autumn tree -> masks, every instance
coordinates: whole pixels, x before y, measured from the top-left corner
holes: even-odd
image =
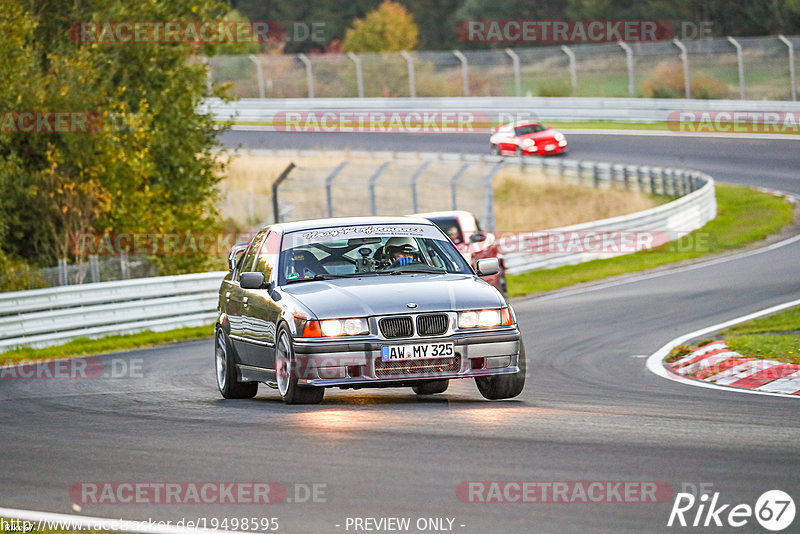
[[[387,0],[376,9],[369,13],[362,19],[356,19],[346,33],[344,41],[344,49],[349,52],[387,52],[409,50],[415,49],[418,43],[418,29],[411,14],[399,3]]]

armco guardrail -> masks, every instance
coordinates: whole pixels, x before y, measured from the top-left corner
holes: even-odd
[[[495,125],[535,117],[545,121],[571,121],[604,120],[626,122],[647,122],[666,121],[671,113],[681,111],[772,112],[800,112],[800,102],[780,101],[617,98],[545,97],[453,97],[446,98],[337,98],[243,99],[227,103],[217,99],[206,99],[200,109],[210,111],[217,121],[234,120],[245,122],[260,121],[270,123],[278,113],[289,111],[381,111],[389,113],[394,110],[422,112],[429,111],[462,111],[474,112],[481,119],[474,122],[489,122]],[[318,129],[325,132],[325,127],[321,124]],[[476,130],[485,133],[485,128]],[[272,128],[268,123],[266,129]]]
[[[226,272],[212,272],[195,274],[147,278],[5,293],[0,294],[0,352],[18,346],[37,347],[61,343],[80,337],[98,337],[103,335],[139,332],[145,330],[159,331],[188,326],[197,326],[211,323],[216,315],[218,287]]]

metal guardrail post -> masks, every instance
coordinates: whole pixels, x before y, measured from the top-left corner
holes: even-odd
[[[333,212],[334,212],[332,198],[332,184],[334,180],[340,173],[348,164],[348,161],[344,161],[339,164],[325,179],[325,186],[327,206],[328,217],[330,218],[334,217]]]
[[[647,170],[649,178],[649,193],[652,194],[656,194],[656,190],[655,183],[656,185],[655,176],[655,169],[651,167],[647,169]]]
[[[263,67],[258,57],[252,54],[248,55],[248,57],[255,66],[259,93],[259,98],[264,99],[265,97],[265,91],[263,71]]]
[[[636,97],[635,88],[635,76],[633,56],[633,50],[628,44],[621,40],[617,42],[621,48],[625,51],[628,79],[628,91],[630,97]]]
[[[409,92],[410,98],[416,98],[416,90],[415,75],[414,60],[410,53],[406,51],[401,51],[400,55],[406,60],[408,68]]]
[[[364,98],[364,93],[363,74],[362,69],[361,60],[356,54],[352,52],[348,52],[347,55],[355,64],[356,77],[358,98]]]
[[[315,98],[314,84],[313,75],[312,64],[310,60],[307,55],[301,53],[296,55],[300,61],[304,63],[306,71],[306,75],[307,87],[308,98]]]
[[[468,67],[468,63],[467,59],[461,51],[457,50],[453,50],[452,52],[457,59],[461,62],[462,70],[463,96],[469,96],[469,82]]]
[[[683,66],[684,82],[685,98],[691,98],[691,91],[690,74],[688,58],[688,51],[684,44],[677,39],[673,39],[673,43],[680,51],[680,56]]]
[[[126,280],[130,279],[130,265],[127,251],[122,251],[120,254],[121,280]]]
[[[496,232],[496,225],[494,209],[493,188],[493,181],[496,176],[502,169],[504,162],[500,161],[495,165],[485,179],[485,185],[486,189],[485,194],[484,221],[484,226],[491,232]]]
[[[737,61],[739,84],[740,99],[745,100],[745,80],[744,75],[743,56],[743,52],[742,48],[740,44],[737,40],[730,36],[728,36],[727,39],[736,49],[737,55]]]
[[[431,163],[431,161],[427,161],[422,163],[418,169],[414,172],[411,178],[412,199],[413,205],[413,212],[415,213],[419,212],[418,204],[417,187],[417,183],[420,177]]]
[[[574,53],[567,45],[563,45],[559,48],[568,56],[569,62],[570,78],[572,89],[573,96],[577,96],[578,92],[577,81],[577,75],[576,58]]]
[[[778,38],[787,46],[789,55],[789,68],[791,89],[791,93],[792,101],[797,101],[796,75],[795,68],[794,47],[792,43],[783,35],[779,35]]]
[[[289,175],[296,166],[292,161],[282,172],[274,182],[271,187],[272,193],[273,219],[275,223],[279,223],[280,219],[278,193],[278,189],[280,185]]]
[[[521,81],[521,77],[519,57],[514,50],[506,47],[505,51],[512,61],[513,69],[514,73],[515,91],[515,96],[522,96]]]
[[[387,161],[380,165],[376,172],[370,177],[369,182],[370,205],[371,207],[371,215],[375,216],[377,213],[376,192],[375,191],[376,183],[379,178],[390,164],[391,163]]]
[[[465,163],[453,175],[450,180],[451,194],[452,206],[452,210],[457,210],[457,182],[471,164]]]
[[[597,164],[596,163],[592,163],[591,167],[592,171],[593,185],[594,189],[599,187],[600,179],[599,169]]]

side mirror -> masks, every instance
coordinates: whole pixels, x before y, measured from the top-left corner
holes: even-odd
[[[471,235],[469,239],[470,243],[482,242],[482,241],[486,240],[487,236],[484,232],[476,232]]]
[[[246,272],[242,273],[239,279],[240,287],[244,289],[265,289],[265,278],[263,273],[259,272]]]
[[[548,126],[547,125],[546,130],[552,130],[553,128],[552,126]]]
[[[487,276],[497,274],[500,272],[500,267],[498,258],[486,258],[477,261],[476,266],[476,271],[479,276]]]

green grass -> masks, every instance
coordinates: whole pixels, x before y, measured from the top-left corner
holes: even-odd
[[[7,364],[23,361],[56,359],[80,356],[88,356],[134,349],[145,348],[188,340],[212,337],[214,329],[210,326],[188,327],[161,332],[146,331],[139,333],[124,335],[114,335],[96,339],[78,338],[62,345],[39,348],[30,348],[24,347],[11,350],[0,354],[0,362]]]
[[[800,364],[800,335],[789,335],[767,334],[765,335],[749,335],[726,338],[726,343],[732,350],[747,357],[773,360],[785,363]]]
[[[796,331],[800,331],[800,306],[771,315],[736,325],[721,333],[726,336],[733,335],[753,334]]]
[[[654,249],[633,254],[545,270],[540,270],[514,275],[508,275],[508,288],[510,296],[522,296],[619,275],[641,271],[676,262],[694,259],[738,248],[763,239],[790,223],[793,217],[792,206],[780,198],[739,186],[716,184],[718,210],[717,217],[702,228],[678,240]]]

